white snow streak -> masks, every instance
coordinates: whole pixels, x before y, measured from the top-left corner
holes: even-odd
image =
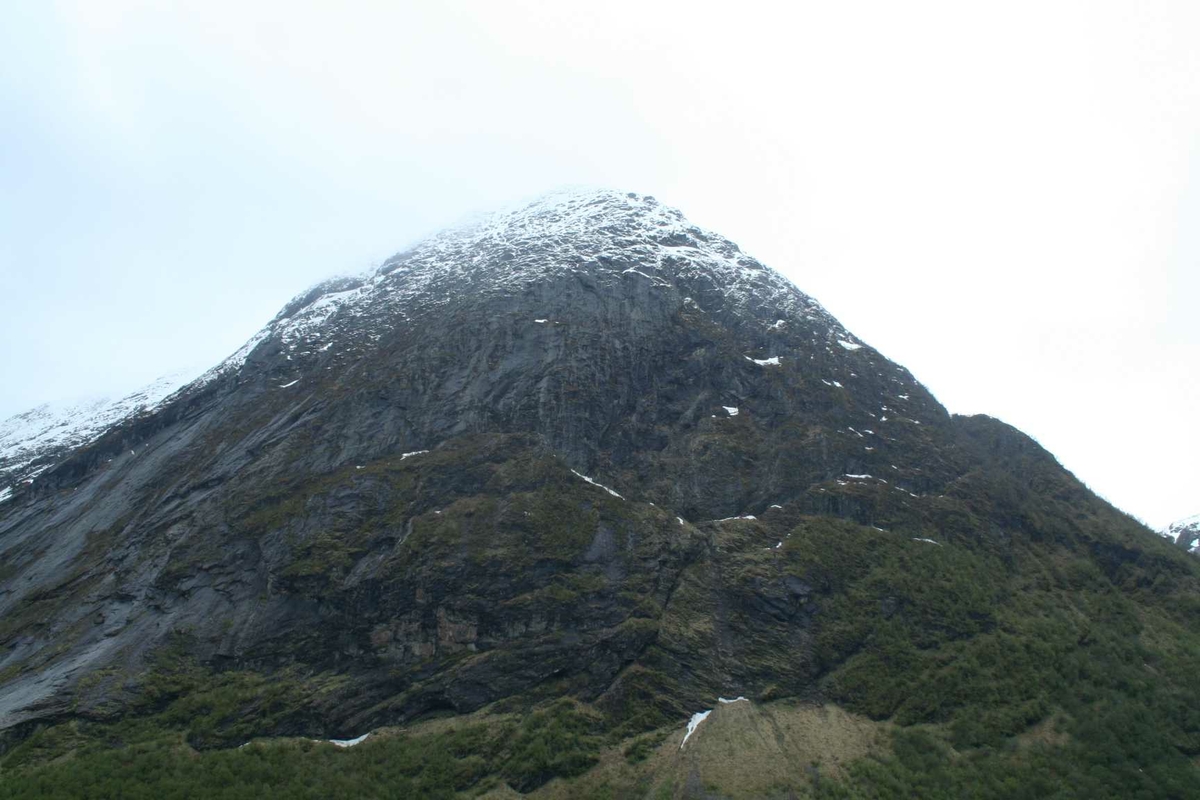
[[[686,732],[680,746],[681,751],[686,742],[699,726],[712,712],[711,709],[693,714],[688,724]]]
[[[372,734],[368,733],[352,739],[341,740],[333,739],[327,740],[331,743],[339,747],[345,748],[352,747],[360,743],[369,737]]]
[[[599,488],[603,489],[611,495],[620,499],[624,499],[623,496],[610,488],[595,481],[591,478],[580,473],[572,469],[572,473],[586,481],[586,482]]]

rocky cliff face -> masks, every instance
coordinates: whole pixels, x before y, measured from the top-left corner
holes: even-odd
[[[1195,588],[1195,569],[1133,522],[1099,501],[1032,440],[989,417],[953,418],[908,372],[847,331],[811,298],[727,241],[648,197],[610,192],[564,193],[436,237],[390,259],[369,277],[327,283],[297,298],[239,352],[148,414],[128,419],[18,489],[0,508],[0,727],[23,731],[38,720],[117,717],[143,700],[162,653],[183,651],[202,666],[302,681],[302,699],[261,719],[260,732],[350,734],[440,711],[467,712],[505,699],[573,695],[632,728],[682,716],[717,695],[802,696],[827,691],[887,717],[900,706],[858,686],[880,629],[898,625],[923,649],[990,633],[1016,589],[1002,577],[1039,553],[1073,554],[1106,580],[1138,582],[1149,568],[1178,591]],[[933,597],[927,587],[963,579],[973,588]]]

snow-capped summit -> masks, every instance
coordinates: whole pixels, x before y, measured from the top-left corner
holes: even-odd
[[[682,213],[649,196],[604,189],[566,189],[552,192],[526,204],[486,215],[431,237],[390,258],[370,274],[355,278],[340,277],[320,284],[298,295],[265,327],[232,356],[200,379],[203,383],[237,371],[257,347],[271,340],[292,359],[329,351],[352,354],[372,345],[385,330],[410,320],[416,308],[423,313],[448,306],[465,293],[477,298],[513,294],[556,275],[585,274],[602,285],[623,281],[646,281],[653,290],[676,289],[681,281],[705,286],[720,294],[721,304],[748,310],[770,309],[772,313],[819,324],[822,334],[849,351],[863,346],[814,300],[782,276],[741,251],[734,242],[689,223]],[[703,306],[701,297],[688,299]],[[771,318],[777,327],[787,323]]]

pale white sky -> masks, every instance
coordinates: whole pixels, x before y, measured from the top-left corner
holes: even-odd
[[[1200,510],[1200,323],[1200,2],[703,3],[605,2],[177,3],[15,0],[6,4],[0,46],[0,418],[47,400],[132,389],[182,365],[211,365],[241,345],[293,295],[329,274],[366,269],[418,237],[464,216],[565,184],[589,183],[656,195],[788,275],[860,336],[915,372],[953,412],[995,414],[1036,437],[1094,489],[1154,526]]]

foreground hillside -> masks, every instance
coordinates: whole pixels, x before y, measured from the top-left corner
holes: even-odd
[[[1196,560],[1098,499],[1027,436],[989,417],[953,417],[906,371],[854,336],[782,277],[648,197],[605,192],[559,196],[438,237],[390,260],[370,279],[329,283],[296,299],[239,353],[147,415],[130,419],[21,487],[0,509],[0,797],[374,796],[945,797],[1185,797],[1200,794],[1200,580]],[[352,748],[314,740],[359,738]]]

